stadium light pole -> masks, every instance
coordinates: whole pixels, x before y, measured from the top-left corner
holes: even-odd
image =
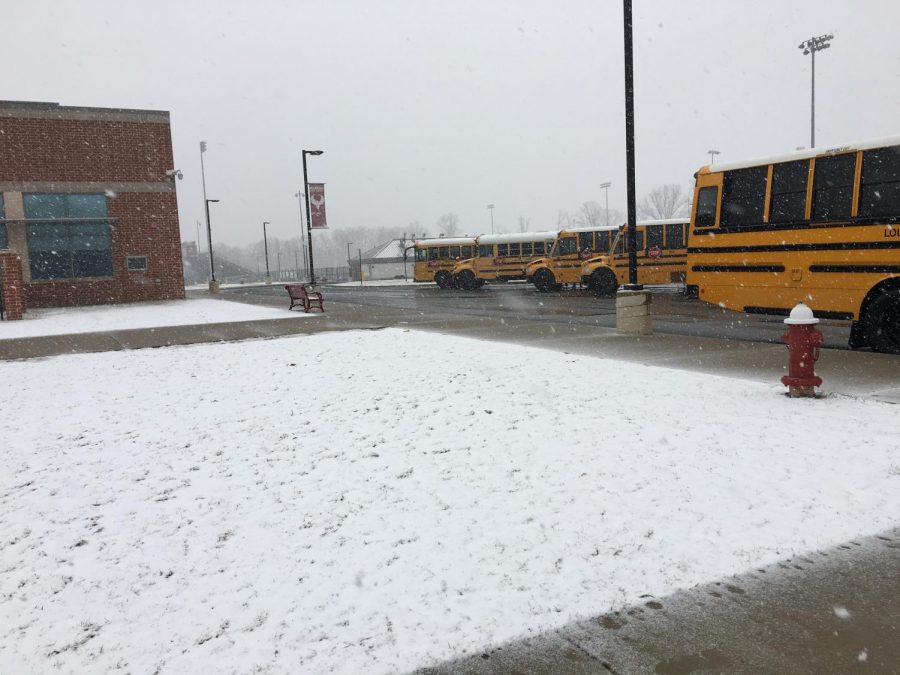
[[[711,149],[706,152],[710,155],[710,165],[713,165],[715,156],[721,154],[718,150]]]
[[[217,203],[221,200],[215,199],[209,199],[204,196],[206,217],[208,234],[208,244],[211,273],[211,278],[209,286],[210,293],[217,293],[219,289],[215,274],[213,255],[209,208],[209,203]]]
[[[815,148],[815,53],[826,49],[830,47],[830,41],[834,38],[834,34],[827,34],[817,37],[813,37],[801,43],[798,48],[802,50],[803,55],[811,55],[811,135],[810,148]]]
[[[306,155],[318,156],[322,155],[324,151],[320,150],[315,150],[311,151],[302,149],[302,160],[304,184],[304,194],[307,225],[308,254],[309,268],[310,285],[315,285],[315,278],[312,241],[311,234],[311,226],[309,202],[309,186],[307,174],[307,168]]]
[[[267,233],[266,226],[271,223],[268,221],[263,221],[264,243],[264,248],[266,268],[266,283],[271,285],[272,281],[270,271],[268,254],[267,239]]]
[[[600,186],[605,192],[605,196],[606,226],[609,227],[609,219],[608,196],[608,190],[611,185],[611,182],[605,182],[600,184]]]
[[[625,97],[626,156],[627,206],[628,227],[627,234],[627,242],[629,254],[629,283],[624,286],[626,290],[642,291],[642,286],[638,284],[636,248],[636,226],[637,222],[636,209],[635,152],[634,137],[635,133],[634,104],[633,59],[633,41],[632,0],[623,0],[624,26]]]
[[[493,211],[496,205],[492,204],[488,204],[486,208],[490,211],[491,227],[491,232],[493,235],[494,231],[494,226]]]

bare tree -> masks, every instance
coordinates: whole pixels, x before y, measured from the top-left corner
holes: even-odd
[[[525,232],[529,231],[531,223],[531,219],[527,217],[523,216],[519,216],[518,220],[519,224],[519,228],[520,232]]]
[[[459,230],[459,217],[455,214],[451,212],[448,212],[439,217],[436,223],[437,226],[445,236],[452,236]]]
[[[605,211],[597,202],[591,201],[587,201],[582,204],[575,217],[575,223],[580,227],[598,227],[605,224]]]
[[[568,211],[559,210],[557,220],[557,228],[560,229],[570,228],[572,225],[572,219],[570,216]]]
[[[690,203],[690,198],[679,184],[667,184],[656,188],[642,198],[637,206],[639,219],[668,219],[687,215]]]

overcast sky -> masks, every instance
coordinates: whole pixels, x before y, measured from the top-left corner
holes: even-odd
[[[208,196],[221,199],[212,216],[216,241],[239,244],[260,238],[263,219],[276,236],[296,236],[300,210],[294,195],[302,184],[300,149],[323,149],[325,155],[309,158],[309,180],[325,183],[330,228],[388,225],[407,232],[412,221],[434,234],[438,216],[455,211],[466,233],[490,230],[489,202],[499,230],[517,231],[519,216],[529,217],[534,230],[556,227],[558,210],[576,211],[584,200],[603,202],[602,182],[611,180],[610,207],[625,210],[625,183],[622,4],[619,0],[370,0],[155,2],[6,0],[2,99],[55,101],[65,105],[162,109],[171,111],[175,161],[185,178],[177,184],[183,239],[196,239],[195,222],[203,219],[198,142],[207,140],[206,168]],[[823,148],[869,137],[900,134],[900,4],[894,0],[808,0],[698,1],[635,0],[634,16],[638,195],[666,182],[691,187],[693,174],[716,148],[725,162],[809,146],[810,58],[801,54],[798,44],[813,35],[835,33],[832,48],[817,56],[816,146]]]

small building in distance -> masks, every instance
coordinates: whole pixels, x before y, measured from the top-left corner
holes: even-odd
[[[406,279],[411,271],[413,260],[407,247],[412,247],[412,240],[392,239],[386,243],[382,244],[362,253],[361,259],[363,275],[363,280],[375,280]],[[359,280],[360,261],[358,256],[349,260],[351,279],[357,281]]]
[[[18,259],[22,267],[25,307],[67,306],[184,298],[184,287],[169,112],[161,111],[62,106],[56,103],[0,101],[0,249],[14,253],[3,260]]]

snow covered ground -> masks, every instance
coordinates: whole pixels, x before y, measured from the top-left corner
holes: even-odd
[[[900,517],[900,469],[896,406],[836,396],[818,400],[787,400],[781,387],[449,336],[390,329],[0,363],[4,471],[0,475],[0,659],[4,673],[199,672],[383,673],[401,671],[637,601],[642,594],[657,595],[896,525]]]
[[[0,322],[0,340],[6,339],[103,331],[258,320],[313,316],[300,311],[287,312],[288,303],[286,294],[284,310],[254,306],[244,303],[207,299],[193,299],[156,302],[64,308],[28,309],[23,320]]]

